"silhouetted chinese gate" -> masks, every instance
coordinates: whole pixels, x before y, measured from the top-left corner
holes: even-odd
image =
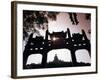
[[[31,34],[28,41],[26,47],[25,45],[25,49],[23,55],[23,68],[25,68],[28,56],[32,54],[34,54],[38,53],[42,54],[43,58],[42,59],[42,67],[45,67],[45,65],[47,61],[47,54],[50,50],[55,49],[61,49],[65,48],[70,50],[71,52],[72,61],[73,65],[76,65],[77,63],[75,53],[76,50],[80,49],[84,49],[88,50],[90,56],[91,56],[90,43],[90,39],[89,41],[86,35],[84,30],[82,30],[82,34],[78,33],[71,34],[73,35],[71,37],[70,31],[68,28],[66,32],[61,31],[63,32],[57,32],[49,33],[48,29],[46,32],[45,40],[44,38],[40,36],[40,37],[33,38],[33,34]],[[50,39],[47,38],[50,37]]]

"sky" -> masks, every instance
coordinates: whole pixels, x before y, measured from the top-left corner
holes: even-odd
[[[86,20],[85,18],[85,14],[83,13],[77,13],[77,16],[79,23],[78,25],[72,25],[72,23],[70,19],[69,20],[69,16],[68,13],[62,12],[57,15],[57,19],[55,20],[48,19],[48,29],[50,33],[54,32],[67,31],[67,28],[69,28],[72,34],[73,33],[81,33],[81,30],[84,29],[89,40],[90,38],[90,33],[89,35],[88,30],[91,30],[91,26],[90,28],[91,24],[91,20]],[[45,34],[45,30],[39,29],[40,33],[40,34],[44,36]]]

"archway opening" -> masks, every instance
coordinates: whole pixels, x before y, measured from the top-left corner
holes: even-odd
[[[82,50],[78,50],[74,53],[76,54],[76,59],[78,63],[86,63],[84,64],[89,63],[90,65],[91,61],[90,56],[89,57],[89,52],[85,49],[80,49]]]
[[[66,49],[54,49],[56,50],[52,50],[48,52],[47,59],[47,63],[54,62],[57,62],[58,59],[58,61],[67,62],[72,62],[71,55],[71,54],[70,50]],[[55,61],[55,60],[56,60],[57,61]]]
[[[42,55],[38,53],[37,54],[33,54],[29,55],[27,61],[26,65],[30,65],[34,64],[35,65],[43,63],[42,62]]]

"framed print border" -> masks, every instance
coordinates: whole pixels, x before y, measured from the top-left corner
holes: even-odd
[[[89,74],[97,73],[98,69],[97,71],[97,48],[98,50],[97,43],[98,42],[97,39],[98,35],[97,28],[98,21],[97,20],[98,13],[97,8],[97,6],[80,5],[63,4],[49,3],[30,2],[18,1],[12,1],[11,4],[11,77],[14,78],[25,78],[36,77],[40,77],[57,76],[72,75]],[[18,36],[22,36],[23,35],[22,31],[22,27],[18,27],[19,25],[21,26],[23,25],[23,21],[22,17],[23,15],[19,13],[22,13],[22,9],[24,11],[28,11],[29,8],[29,10],[33,10],[40,11],[38,10],[49,11],[57,11],[54,13],[61,12],[70,12],[68,13],[73,12],[80,12],[78,13],[82,14],[80,10],[82,9],[83,11],[83,15],[85,12],[89,13],[88,10],[88,8],[90,12],[92,17],[91,18],[91,24],[93,23],[95,24],[90,26],[92,26],[91,33],[91,44],[93,40],[93,42],[96,45],[93,47],[93,43],[92,45],[91,48],[93,48],[95,49],[94,50],[90,49],[91,54],[92,58],[91,56],[91,61],[94,61],[92,62],[91,62],[91,66],[89,67],[85,66],[87,67],[81,67],[80,69],[84,69],[85,68],[85,71],[79,72],[72,72],[76,69],[80,70],[79,69],[79,67],[75,67],[75,68],[74,70],[74,68],[67,67],[68,68],[67,70],[69,69],[69,72],[66,72],[66,70],[63,69],[65,69],[67,68],[65,67],[64,68],[51,68],[49,69],[48,67],[44,69],[34,69],[33,68],[34,74],[31,74],[32,68],[31,71],[29,69],[27,74],[26,72],[25,73],[24,75],[24,71],[26,71],[28,70],[22,70],[23,65],[20,60],[21,60],[21,57],[19,61],[18,58],[19,60],[19,53],[22,52],[22,45],[21,47],[22,42],[20,43],[19,37],[22,41],[22,38]],[[40,73],[39,74],[35,74],[35,72],[37,72],[40,71]],[[46,72],[48,72],[49,70],[50,74]],[[18,67],[21,65],[21,68]],[[64,8],[68,8],[68,10],[66,9]],[[77,9],[76,11],[73,9]],[[91,69],[90,71],[87,69]],[[60,8],[59,9],[59,10],[56,9]],[[21,16],[21,18],[18,17]],[[60,70],[59,71],[59,72],[56,71]],[[77,22],[76,25],[78,24]],[[20,48],[18,47],[21,46]],[[23,7],[24,5],[24,9]],[[70,10],[71,8],[71,12]],[[54,17],[53,19],[55,19]],[[60,43],[59,45],[61,45]],[[53,71],[54,69],[54,73]],[[50,9],[51,8],[53,9]],[[68,32],[68,29],[67,30]],[[84,34],[84,31],[83,32]],[[44,70],[44,73],[43,71]]]

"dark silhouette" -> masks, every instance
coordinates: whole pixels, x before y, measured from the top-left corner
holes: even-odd
[[[85,15],[86,20],[91,20],[91,14],[87,13]]]
[[[89,28],[88,33],[91,34],[91,30]]]
[[[60,63],[58,62],[59,60],[56,53],[53,61],[55,63]]]
[[[79,22],[77,18],[77,14],[75,13],[69,13],[69,17],[73,25],[77,25]]]
[[[86,49],[89,53],[90,57],[91,56],[90,43],[90,39],[89,41],[86,35],[84,30],[82,30],[82,34],[76,33],[72,34],[72,37],[69,29],[68,27],[66,32],[61,31],[63,32],[57,32],[49,33],[49,32],[47,29],[45,39],[41,36],[35,38],[31,37],[33,36],[33,33],[31,34],[27,43],[25,47],[25,49],[23,55],[23,69],[32,68],[39,68],[54,67],[60,67],[67,66],[65,67],[78,66],[89,66],[90,64],[81,63],[77,63],[76,57],[75,55],[75,51],[81,49]],[[71,52],[72,62],[65,62],[60,60],[60,62],[57,58],[56,56],[56,61],[57,63],[57,59],[60,64],[53,65],[56,63],[53,62],[47,63],[47,54],[50,50],[57,49],[62,49],[64,48],[69,49]],[[42,63],[37,65],[36,64],[32,64],[32,67],[31,65],[27,66],[26,64],[28,56],[32,54],[36,54],[38,53],[42,54]],[[48,38],[50,35],[50,40],[48,40]],[[66,37],[67,35],[68,37],[68,38]],[[62,61],[62,65],[61,63]]]

